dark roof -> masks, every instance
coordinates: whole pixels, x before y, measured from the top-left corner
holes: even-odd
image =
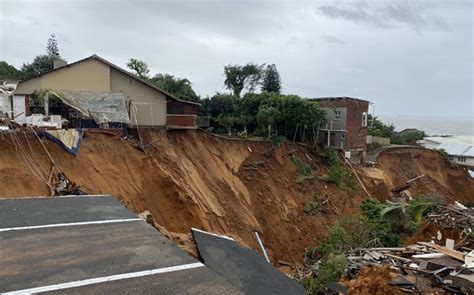
[[[357,98],[347,97],[323,97],[319,98],[312,98],[309,100],[318,101],[330,101],[347,100],[354,100],[364,102],[370,102],[370,101]]]
[[[20,81],[20,83],[42,76],[61,69],[75,65],[88,60],[97,60],[107,65],[140,82],[162,93],[171,99],[185,103],[200,105],[200,103],[188,101],[180,99],[151,83],[134,75],[133,74],[95,54],[91,56],[74,62],[66,65],[38,75],[24,80]]]

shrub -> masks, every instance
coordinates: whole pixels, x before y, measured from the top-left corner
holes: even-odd
[[[305,213],[310,213],[318,207],[318,203],[316,201],[312,200],[308,201],[305,201],[305,204],[303,209]]]
[[[319,242],[319,246],[314,251],[322,257],[326,256],[330,253],[343,253],[346,249],[349,243],[349,236],[346,231],[341,224],[337,224],[332,227],[327,238],[324,240]]]
[[[271,137],[272,147],[279,147],[283,145],[287,140],[287,138],[286,137],[281,135],[276,135],[276,134]]]
[[[327,283],[337,281],[341,278],[344,273],[348,265],[348,261],[344,254],[340,254],[336,255],[331,253],[326,257],[322,259],[318,269],[317,276],[316,278],[310,277],[306,283],[305,286],[309,294],[320,294],[324,292],[326,288]]]
[[[298,172],[299,175],[304,176],[311,176],[311,167],[300,159],[298,156],[294,155],[293,155],[292,159],[297,168]]]
[[[365,199],[361,205],[361,209],[366,219],[365,223],[368,229],[369,228],[372,235],[372,238],[378,240],[383,246],[388,247],[394,247],[399,246],[401,242],[401,238],[400,234],[396,232],[397,224],[397,219],[390,215],[382,213],[387,209],[385,205],[374,199]]]
[[[390,140],[392,144],[410,144],[415,142],[424,138],[425,135],[423,131],[415,130],[411,130],[403,132],[395,133],[391,135],[391,140]]]
[[[343,186],[341,185],[345,184],[349,183],[350,178],[350,174],[344,169],[340,163],[340,160],[336,151],[335,150],[331,150],[328,155],[328,160],[329,170],[325,177],[326,181],[335,183],[338,187]]]
[[[441,148],[436,150],[444,157],[444,158],[449,159],[449,155],[445,149]]]

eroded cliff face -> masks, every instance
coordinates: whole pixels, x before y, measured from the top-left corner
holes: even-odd
[[[369,185],[372,191],[373,195],[380,199],[386,199],[390,194],[391,189],[402,185],[408,180],[424,174],[425,176],[414,182],[409,190],[414,197],[423,198],[441,198],[450,201],[457,201],[468,204],[474,202],[474,181],[469,175],[466,169],[451,163],[436,151],[415,147],[399,147],[389,149],[381,153],[377,160],[377,164],[375,168],[365,168],[366,181]]]
[[[322,180],[328,169],[317,153],[308,147],[288,143],[271,151],[269,142],[224,139],[196,130],[180,131],[142,130],[142,139],[147,146],[144,152],[135,148],[126,140],[114,135],[86,131],[78,154],[75,158],[53,143],[43,139],[45,145],[62,171],[88,194],[108,194],[117,196],[132,210],[138,213],[148,210],[153,217],[157,228],[192,254],[190,228],[194,227],[234,237],[239,242],[260,252],[254,232],[258,231],[272,261],[282,260],[299,263],[305,250],[315,245],[317,239],[324,237],[331,225],[350,213],[357,211],[363,196],[362,192],[350,193]],[[416,188],[421,192],[439,191],[447,197],[464,201],[469,198],[466,192],[458,199],[461,190],[456,187],[463,184],[464,190],[473,189],[473,183],[467,174],[427,151],[410,151],[407,156],[402,151],[382,153],[379,168],[382,178],[365,176],[364,180],[370,190],[382,192],[416,174],[428,173],[430,183]],[[32,170],[20,160],[11,139],[6,135],[0,135],[0,197],[17,197],[49,195],[49,190],[41,180],[35,177]],[[33,133],[19,136],[25,147],[30,147],[36,158],[33,165],[49,172],[49,159]],[[301,159],[312,168],[312,178],[300,179],[294,162],[295,158]],[[412,157],[411,162],[430,160],[427,164],[410,164],[400,172],[397,167],[408,157]],[[380,193],[382,199],[386,193]]]

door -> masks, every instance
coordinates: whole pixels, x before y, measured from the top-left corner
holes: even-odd
[[[21,96],[15,95],[13,98],[13,111],[14,121],[20,124],[22,124],[26,123],[26,111],[25,96]]]
[[[330,146],[333,147],[336,145],[336,134],[332,132],[331,131],[330,137],[331,135],[330,140]]]

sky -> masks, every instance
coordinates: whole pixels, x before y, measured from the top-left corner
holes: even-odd
[[[213,0],[184,1],[64,0],[48,1],[0,0],[0,59],[18,67],[45,52],[46,42],[52,32],[56,34],[62,58],[70,62],[96,54],[124,68],[129,58],[141,59],[148,64],[152,74],[165,73],[190,79],[196,92],[203,97],[225,91],[223,71],[224,65],[231,64],[259,63],[276,64],[281,76],[283,93],[309,97],[348,96],[371,100],[376,115],[456,116],[474,118],[473,85],[473,1],[442,0],[418,1],[413,0],[345,1],[330,0],[324,1],[221,1]]]

